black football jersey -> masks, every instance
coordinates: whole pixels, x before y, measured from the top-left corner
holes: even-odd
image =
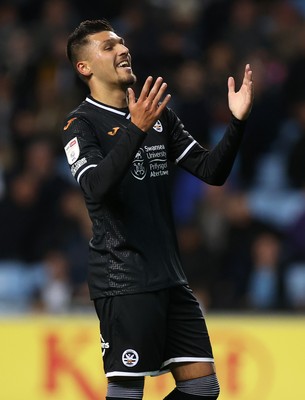
[[[152,291],[187,283],[180,260],[172,212],[169,173],[169,162],[178,164],[207,183],[219,185],[224,183],[232,167],[244,131],[244,122],[233,118],[223,138],[211,152],[200,146],[185,129],[178,117],[167,107],[161,117],[146,134],[131,122],[128,108],[119,109],[103,104],[88,96],[80,106],[67,116],[63,130],[63,140],[67,159],[73,175],[83,191],[89,214],[92,221],[93,236],[89,244],[89,270],[88,281],[91,298]]]

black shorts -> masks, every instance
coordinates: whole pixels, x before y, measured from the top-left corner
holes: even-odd
[[[135,376],[158,375],[168,371],[170,364],[180,362],[213,362],[213,355],[207,328],[199,305],[188,286],[179,286],[159,291],[137,294],[100,298],[95,300],[95,308],[100,321],[101,340],[104,368],[107,377],[118,376]]]

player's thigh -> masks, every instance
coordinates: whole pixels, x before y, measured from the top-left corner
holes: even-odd
[[[171,372],[176,382],[177,381],[184,381],[194,379],[201,377],[210,375],[215,373],[215,368],[214,363],[210,362],[194,362],[190,363],[175,363],[170,366]]]
[[[168,365],[169,369],[178,368],[179,363],[179,370],[181,370],[209,369],[208,364],[214,364],[213,354],[208,331],[205,320],[200,307],[190,288],[186,286],[181,287],[173,288],[171,292],[171,298],[168,315],[167,340],[164,366]],[[200,367],[197,363],[204,363]],[[194,366],[185,366],[194,363]]]
[[[159,370],[163,359],[167,318],[167,313],[166,308],[167,298],[166,291],[117,296],[109,298],[103,298],[95,300],[95,305],[98,316],[100,320],[100,326],[102,341],[104,368],[108,378],[115,376],[149,375],[149,372],[155,373]]]

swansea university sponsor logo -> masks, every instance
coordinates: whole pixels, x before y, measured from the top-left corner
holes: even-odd
[[[169,174],[167,159],[167,153],[164,144],[159,144],[157,145],[149,146],[145,146],[139,149],[132,163],[131,172],[134,177],[139,180],[143,180],[148,173],[150,178],[154,178],[164,176]]]
[[[122,361],[125,366],[129,367],[133,367],[137,364],[139,360],[139,356],[137,352],[135,350],[131,349],[128,349],[124,351],[122,355]]]
[[[168,168],[167,157],[167,153],[164,144],[160,144],[158,145],[148,146],[144,146],[144,148],[149,164],[149,169],[150,177],[153,178],[164,176],[169,174]]]
[[[131,169],[131,173],[135,178],[139,180],[143,180],[145,177],[147,173],[147,171],[144,160],[144,153],[145,155],[143,148],[139,148],[138,152],[136,154],[134,159],[132,163]]]

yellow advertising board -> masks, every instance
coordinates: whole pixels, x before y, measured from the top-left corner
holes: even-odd
[[[102,368],[98,321],[94,316],[83,315],[75,317],[67,316],[57,318],[37,317],[0,319],[0,400],[100,400],[105,397],[106,383]],[[305,315],[294,318],[266,316],[262,317],[222,316],[207,316],[221,390],[220,400],[276,400],[305,399]],[[169,373],[155,378],[147,378],[144,400],[162,400],[174,387],[174,382]]]

